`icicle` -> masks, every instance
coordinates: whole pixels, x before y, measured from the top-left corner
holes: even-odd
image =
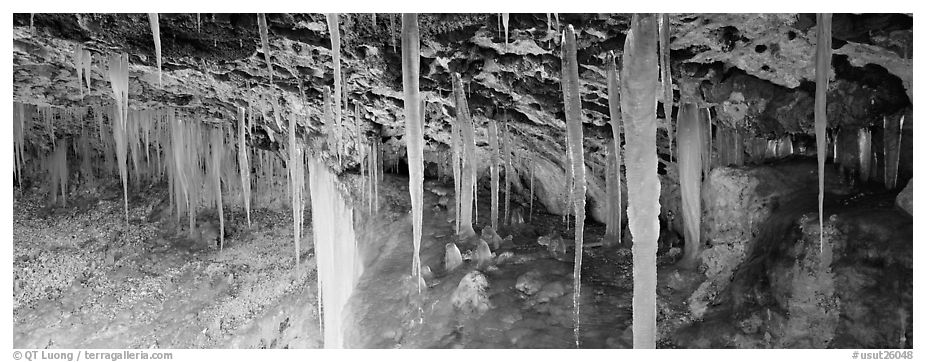
[[[505,44],[504,48],[507,52],[508,45],[509,27],[509,13],[502,13],[501,16],[505,34],[504,33]]]
[[[700,152],[703,144],[701,127],[703,123],[699,117],[700,112],[695,103],[685,102],[680,105],[678,117],[678,161],[682,208],[682,213],[685,229],[685,254],[679,265],[688,268],[697,268],[699,264],[698,256],[700,247],[701,206],[700,199],[702,160]]]
[[[156,61],[158,69],[158,76],[159,86],[162,86],[162,69],[161,50],[161,46],[159,26],[159,18],[158,13],[148,13],[149,21],[154,41],[155,49]]]
[[[710,109],[704,109],[705,115],[703,119],[702,132],[702,139],[703,139],[701,152],[702,158],[703,177],[706,179],[709,175],[712,168],[712,134],[712,126],[710,114]]]
[[[23,174],[22,170],[24,162],[24,147],[25,111],[23,103],[19,102],[14,102],[14,110],[13,129],[15,174],[20,188],[22,188],[22,184]]]
[[[512,166],[512,159],[511,140],[508,126],[509,124],[506,112],[505,117],[502,135],[503,143],[503,155],[505,162],[505,209],[504,216],[505,224],[508,225],[511,223],[510,214],[511,181],[516,177],[514,168]]]
[[[119,170],[123,185],[124,197],[124,203],[126,222],[128,222],[127,187],[126,132],[128,112],[128,55],[124,53],[122,54],[113,54],[110,59],[109,64],[109,76],[115,100],[115,109],[116,113],[113,122],[113,132],[116,148],[116,152]]]
[[[606,184],[608,215],[605,235],[616,243],[621,243],[621,220],[623,212],[620,187],[621,143],[621,135],[620,124],[621,120],[620,95],[620,80],[616,64],[617,60],[613,52],[609,52],[608,58],[607,81],[608,104],[610,120],[609,121],[612,133],[612,141],[608,146],[606,178]]]
[[[50,181],[50,192],[51,202],[54,203],[57,201],[57,193],[60,192],[61,196],[61,206],[66,206],[66,201],[68,186],[67,149],[67,143],[66,139],[61,139],[54,143],[54,150],[48,160]]]
[[[564,107],[566,118],[566,126],[569,137],[572,168],[575,180],[572,195],[576,217],[575,236],[574,291],[573,297],[574,307],[574,332],[576,347],[580,347],[579,336],[579,305],[581,286],[581,270],[586,197],[586,184],[583,139],[581,97],[579,90],[579,80],[577,54],[576,35],[571,25],[565,30],[562,55],[563,73],[562,85],[564,96]]]
[[[490,118],[487,125],[488,129],[488,133],[490,153],[490,172],[491,186],[490,205],[491,209],[490,214],[490,223],[493,230],[498,230],[498,203],[499,181],[499,146],[497,122]]]
[[[534,195],[534,163],[532,159],[530,162],[531,167],[530,172],[530,198],[529,221],[532,222],[533,207]]]
[[[396,37],[396,30],[395,19],[392,13],[389,16],[389,30],[391,37],[391,43],[393,48],[393,52],[395,53],[397,44]]]
[[[294,234],[295,259],[297,266],[300,261],[301,246],[301,234],[303,221],[301,217],[304,199],[302,194],[304,189],[304,173],[302,168],[304,164],[302,150],[296,143],[296,119],[292,116],[288,123],[288,140],[289,158],[287,166],[289,174],[290,191],[292,202],[293,230]],[[279,112],[274,112],[275,118]]]
[[[312,210],[312,229],[314,238],[318,275],[318,286],[322,313],[324,344],[325,348],[345,348],[344,309],[363,270],[353,226],[353,211],[339,191],[337,178],[321,161],[309,156],[308,167],[310,197]]]
[[[468,238],[477,235],[472,225],[473,217],[473,208],[475,191],[476,169],[477,171],[475,148],[475,133],[466,98],[464,95],[462,82],[458,73],[454,73],[452,81],[455,100],[456,114],[456,121],[461,132],[463,156],[462,163],[462,191],[461,211],[458,217],[461,219],[460,232],[457,234],[464,238]]]
[[[374,30],[375,32],[376,26],[376,13],[372,13],[371,16],[371,21],[372,27]]]
[[[409,173],[409,189],[412,207],[413,237],[414,250],[412,268],[412,275],[421,280],[421,269],[419,252],[421,240],[423,209],[423,128],[423,105],[419,92],[419,76],[420,46],[417,13],[404,13],[402,17],[402,56],[404,97],[406,124],[406,133],[405,138],[407,149]],[[419,295],[421,291],[421,283],[417,283]]]
[[[823,211],[824,191],[824,174],[825,152],[821,151],[826,148],[825,137],[827,124],[826,111],[826,91],[828,87],[829,73],[831,62],[832,44],[831,28],[832,14],[826,13],[817,13],[817,28],[816,79],[815,103],[814,110],[816,144],[817,142],[818,180],[819,189],[818,196],[818,208],[820,235],[820,251],[823,252],[823,229],[824,215]]]
[[[868,128],[859,128],[858,133],[859,156],[860,178],[862,182],[868,182],[871,174],[871,134]]]
[[[660,181],[657,175],[656,142],[656,97],[658,73],[657,64],[657,20],[654,15],[633,14],[631,28],[625,42],[624,65],[621,76],[621,107],[625,130],[626,149],[625,149],[628,192],[628,221],[633,240],[632,250],[634,283],[633,292],[633,348],[655,348],[656,308],[656,248],[659,231],[659,210]]]
[[[673,98],[672,80],[670,60],[670,50],[669,46],[670,38],[670,26],[668,14],[661,14],[659,21],[659,60],[662,80],[663,92],[663,104],[668,142],[669,158],[672,159],[672,145],[675,139],[672,122]]]
[[[552,31],[552,22],[551,17],[552,13],[545,13],[546,17],[546,19],[547,31],[550,32]]]
[[[88,95],[91,89],[90,84],[90,73],[92,66],[92,59],[89,50],[85,49],[82,44],[78,44],[75,49],[74,58],[79,90],[82,98],[84,94],[83,87],[86,85]]]
[[[340,129],[342,114],[341,106],[342,100],[341,68],[340,59],[340,37],[337,12],[326,14],[327,23],[330,35],[333,69],[334,93],[333,97],[334,103],[335,123]]]
[[[884,183],[887,189],[895,189],[897,181],[897,174],[899,166],[900,150],[900,145],[902,137],[902,129],[905,115],[901,115],[898,121],[893,121],[892,117],[883,117],[883,135],[884,155]]]
[[[263,52],[265,57],[265,60],[267,64],[269,81],[272,85],[273,79],[273,67],[271,61],[271,57],[269,44],[268,25],[266,19],[266,15],[263,13],[258,13],[258,24]]]
[[[221,182],[222,157],[224,154],[224,143],[222,130],[219,128],[213,128],[211,132],[210,143],[211,153],[212,179],[213,183],[212,188],[216,205],[216,209],[219,216],[220,229],[219,230],[220,250],[224,250],[224,216],[222,199]]]
[[[462,147],[459,122],[455,122],[451,121],[451,149],[452,151],[451,160],[453,172],[454,183],[455,211],[454,215],[455,221],[455,233],[460,234],[461,218],[460,214],[461,210],[461,198],[462,192],[461,165]]]
[[[248,227],[251,228],[250,207],[251,192],[250,181],[250,167],[245,140],[245,109],[239,106],[238,119],[238,158],[240,178],[242,187],[242,195],[243,203],[245,208]]]

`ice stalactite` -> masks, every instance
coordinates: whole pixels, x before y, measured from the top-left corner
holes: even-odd
[[[701,151],[702,159],[702,174],[705,179],[708,177],[712,167],[712,147],[713,143],[712,136],[712,124],[709,109],[703,109],[704,114],[702,128],[702,147]]]
[[[700,249],[701,201],[700,193],[701,187],[702,159],[700,153],[704,142],[701,138],[703,133],[701,129],[703,123],[699,117],[701,113],[694,102],[681,102],[679,110],[678,119],[678,159],[679,177],[685,235],[685,250],[683,258],[680,262],[681,266],[688,268],[698,268],[698,257]]]
[[[472,225],[473,217],[473,208],[475,191],[476,171],[475,132],[466,97],[463,90],[462,81],[458,73],[454,73],[452,78],[456,112],[456,120],[461,133],[463,156],[462,160],[461,191],[461,210],[458,216],[461,220],[460,230],[457,234],[466,239],[477,235]]]
[[[564,95],[564,108],[566,119],[566,126],[569,142],[574,182],[572,193],[572,199],[575,212],[575,240],[574,289],[573,299],[574,307],[574,334],[576,346],[580,347],[579,334],[579,318],[581,282],[581,270],[586,198],[586,184],[584,156],[581,99],[578,69],[576,35],[573,27],[569,25],[564,34],[562,56],[562,87]]]
[[[628,225],[633,238],[632,252],[633,256],[633,348],[655,348],[656,314],[656,249],[659,232],[659,206],[660,182],[657,173],[656,140],[656,96],[658,80],[657,56],[657,18],[648,14],[633,14],[630,30],[625,42],[623,66],[621,76],[621,106],[626,142],[625,154],[628,195]]]
[[[502,18],[502,24],[504,28],[505,49],[507,50],[508,45],[509,27],[509,13],[503,13],[501,14]]]
[[[92,65],[92,60],[91,53],[79,43],[75,48],[74,58],[79,90],[82,98],[84,94],[84,86],[86,85],[88,95],[91,89],[90,84],[91,79],[90,77],[90,73]]]
[[[401,43],[404,97],[405,123],[405,138],[408,158],[409,178],[409,189],[412,207],[413,239],[414,250],[412,268],[412,275],[421,280],[421,269],[419,252],[421,243],[423,210],[423,179],[424,175],[423,150],[423,114],[424,109],[419,89],[420,45],[418,23],[418,17],[416,13],[403,13],[402,18],[402,39]],[[418,283],[418,291],[421,292],[421,283]]]
[[[389,16],[389,30],[391,37],[391,43],[393,48],[393,52],[396,52],[397,43],[396,32],[395,18],[392,13]]]
[[[353,211],[339,190],[337,177],[325,166],[324,161],[309,156],[307,163],[308,168],[310,199],[312,211],[312,225],[317,263],[318,285],[322,313],[324,348],[344,348],[344,308],[355,287],[363,269],[353,226]]]
[[[504,219],[506,225],[510,225],[511,221],[510,216],[511,182],[516,178],[515,171],[512,165],[512,150],[511,139],[508,120],[506,115],[503,125],[502,131],[503,147],[503,156],[505,163],[505,205]]]
[[[780,148],[779,157],[787,156],[793,154],[793,145],[791,135],[786,135],[779,141]]]
[[[498,230],[498,203],[499,181],[499,142],[497,122],[493,119],[489,119],[487,124],[490,153],[490,174],[491,184],[490,207],[490,222],[491,226],[494,230]]]
[[[268,25],[266,19],[266,14],[262,13],[257,13],[258,20],[258,24],[262,48],[265,58],[267,64],[269,80],[271,84],[273,81],[273,69],[271,61],[271,57],[269,44]]]
[[[127,191],[128,184],[127,165],[127,154],[126,134],[128,111],[128,55],[124,53],[122,54],[113,54],[109,61],[109,77],[115,100],[115,113],[113,119],[113,132],[118,165],[120,176],[122,180],[124,197],[124,206],[126,222],[128,222],[128,214]]]
[[[304,179],[304,168],[303,151],[296,141],[296,120],[295,116],[291,116],[288,123],[288,150],[289,158],[287,164],[289,175],[290,190],[293,222],[295,260],[297,265],[300,261],[301,245],[301,236],[303,221],[302,217],[303,213],[303,205],[304,201],[303,194],[305,188]],[[274,113],[275,117],[277,117],[277,112]]]
[[[242,191],[242,198],[246,214],[247,221],[249,229],[251,227],[250,206],[251,202],[250,163],[248,159],[248,151],[245,138],[245,109],[239,106],[238,113],[238,162]]]
[[[871,174],[871,134],[869,129],[863,127],[858,130],[859,161],[860,179],[863,182],[868,182]]]
[[[155,50],[156,61],[158,69],[158,76],[159,86],[162,86],[162,67],[161,44],[159,26],[159,17],[158,13],[148,13],[149,22],[154,42]]]
[[[50,204],[58,203],[58,194],[60,191],[60,206],[67,206],[68,175],[69,173],[67,165],[67,143],[66,139],[60,139],[55,142],[53,151],[49,156],[46,162],[48,166],[49,184],[49,190]]]
[[[219,230],[220,250],[224,250],[224,228],[225,222],[223,209],[221,181],[222,159],[224,155],[224,136],[221,128],[216,127],[211,130],[210,137],[210,143],[212,190],[214,194],[213,198],[216,204],[216,210],[219,217]]]
[[[826,13],[817,13],[817,36],[815,70],[816,83],[814,113],[818,168],[818,214],[820,233],[820,250],[823,251],[823,229],[824,215],[823,211],[824,191],[824,166],[826,155],[824,151],[826,147],[826,141],[825,137],[827,124],[826,109],[826,93],[828,86],[832,52],[831,46],[832,42],[832,14]],[[790,146],[790,136],[788,142]]]
[[[608,152],[606,166],[606,181],[607,207],[608,213],[605,234],[610,243],[615,244],[621,243],[621,231],[622,205],[620,185],[621,147],[621,136],[620,79],[617,67],[617,59],[613,52],[608,54],[607,84],[608,102],[612,140],[608,145]]]
[[[676,137],[674,131],[672,123],[673,97],[673,90],[670,59],[670,24],[668,14],[661,14],[659,20],[659,65],[661,74],[663,91],[662,97],[668,143],[669,158],[672,159],[673,154],[672,147]]]
[[[13,132],[14,150],[14,161],[16,178],[20,188],[22,187],[23,172],[22,171],[24,164],[24,146],[25,114],[25,109],[22,102],[14,102]]]
[[[141,172],[139,164],[139,147],[138,126],[140,122],[138,112],[130,111],[128,115],[126,131],[126,136],[131,154],[133,175],[132,179],[134,187],[139,187],[141,178]]]
[[[462,181],[461,177],[462,173],[461,167],[462,145],[459,122],[455,122],[451,121],[451,161],[454,183],[454,194],[455,200],[454,204],[455,208],[454,216],[455,222],[455,233],[460,234],[461,220],[460,214],[462,205],[461,203],[462,187]]]
[[[80,166],[81,182],[86,185],[92,188],[96,188],[96,180],[94,175],[92,161],[93,155],[90,143],[90,136],[85,134],[82,132],[78,138],[78,143],[80,148],[78,153],[80,157],[81,162]]]
[[[532,222],[533,209],[534,193],[534,164],[532,159],[530,162],[530,191],[529,214],[529,221]]]
[[[898,121],[893,117],[884,116],[883,121],[883,125],[884,167],[884,184],[888,190],[894,189],[897,185],[897,174],[899,166],[900,152],[901,148],[900,145],[902,137],[902,131],[905,115],[901,115]]]

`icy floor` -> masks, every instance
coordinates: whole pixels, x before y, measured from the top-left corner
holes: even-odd
[[[383,245],[370,260],[352,299],[348,324],[355,326],[348,333],[348,345],[354,347],[395,348],[574,348],[572,290],[573,252],[572,229],[567,229],[559,216],[534,214],[533,225],[502,227],[499,233],[502,237],[513,236],[512,243],[495,250],[495,266],[479,269],[473,260],[448,273],[443,266],[445,243],[456,241],[450,216],[444,208],[437,206],[437,196],[426,191],[425,201],[424,234],[421,251],[422,265],[430,268],[434,275],[426,279],[428,286],[419,297],[409,274],[411,255],[411,228],[405,220],[394,222],[375,217],[360,234],[360,238],[375,238],[377,244]],[[631,348],[632,284],[631,257],[629,249],[613,248],[587,248],[583,265],[580,337],[581,348]],[[485,291],[487,310],[467,310],[454,306],[454,294],[465,275],[477,270],[489,281]],[[687,308],[681,300],[691,291],[662,288],[660,295],[661,314],[683,321]],[[537,243],[538,236],[560,233],[569,249],[567,253],[552,252]],[[477,231],[490,224],[489,196],[481,191],[479,203]],[[588,242],[594,242],[605,233],[603,225],[587,225]],[[386,195],[387,202],[400,216],[403,208],[400,189],[395,196]],[[474,242],[456,242],[464,255],[476,248]],[[666,278],[681,278],[679,274],[667,273]],[[670,264],[672,260],[661,257],[661,264]]]
[[[309,253],[303,254],[303,263],[294,267],[292,259],[292,224],[286,214],[260,210],[252,211],[253,229],[248,230],[242,212],[226,213],[231,230],[221,253],[207,242],[187,238],[186,231],[177,236],[174,226],[148,221],[166,197],[163,191],[145,190],[130,199],[130,224],[125,224],[121,197],[77,198],[66,208],[45,209],[44,199],[33,193],[17,196],[14,205],[14,348],[284,348],[317,347],[321,345],[316,314],[314,257]]]

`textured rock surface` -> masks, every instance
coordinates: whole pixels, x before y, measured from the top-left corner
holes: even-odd
[[[751,169],[717,168],[712,171],[703,189],[702,238],[709,246],[701,252],[702,267],[707,278],[689,299],[692,316],[697,319],[703,316],[709,304],[729,285],[734,273],[756,246],[756,237],[769,228],[765,224],[776,209],[798,207],[797,205],[781,205],[781,203],[792,203],[815,197],[809,193],[802,198],[798,193],[809,189],[817,180],[814,164],[806,161],[791,161],[774,166],[764,166]],[[826,185],[828,192],[847,189],[838,183],[835,170],[827,168]],[[782,217],[783,222],[791,222]]]
[[[907,185],[898,195],[896,199],[896,205],[905,211],[913,217],[913,182],[912,177]]]

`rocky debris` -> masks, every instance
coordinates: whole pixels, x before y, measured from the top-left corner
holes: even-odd
[[[489,310],[491,306],[487,292],[489,285],[487,278],[483,274],[478,271],[471,271],[463,277],[451,297],[452,304],[456,309],[465,314],[482,314]]]
[[[559,233],[554,232],[553,234],[541,236],[537,239],[537,243],[542,246],[545,246],[550,253],[556,258],[561,258],[565,256],[567,251],[567,247],[562,237]]]
[[[454,242],[450,242],[445,245],[445,249],[444,266],[445,272],[449,272],[454,270],[458,267],[463,264],[463,259],[460,251]]]
[[[905,211],[911,216],[913,216],[913,179],[911,178],[907,185],[897,196],[896,201],[896,205]]]
[[[509,236],[503,239],[497,233],[491,226],[487,226],[483,228],[481,237],[490,245],[491,249],[496,250],[503,247],[508,247],[512,246],[513,235],[509,235]]]
[[[516,282],[516,289],[520,292],[527,296],[531,296],[540,291],[543,285],[542,274],[539,270],[532,270],[519,276]]]
[[[479,269],[484,269],[492,265],[493,261],[494,253],[492,253],[490,248],[486,241],[480,239],[476,248],[472,256],[472,260],[476,263],[476,267]]]

